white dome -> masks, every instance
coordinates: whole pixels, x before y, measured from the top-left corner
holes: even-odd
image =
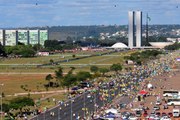
[[[174,44],[173,42],[149,42],[151,46],[152,45],[153,47],[160,48],[164,48],[166,46]]]
[[[114,43],[116,44],[112,45],[112,48],[127,48],[127,45],[123,44],[125,43],[118,42],[120,43]]]

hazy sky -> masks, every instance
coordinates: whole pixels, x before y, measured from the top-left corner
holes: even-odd
[[[146,12],[151,18],[150,24],[180,24],[180,0],[0,0],[0,27],[23,27],[28,26],[26,27],[37,26],[54,26],[85,25],[115,25],[113,24],[122,25],[128,25],[128,10],[141,10],[143,13],[143,23],[145,23]]]

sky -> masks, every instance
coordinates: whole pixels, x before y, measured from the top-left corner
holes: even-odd
[[[143,25],[146,21],[146,16],[147,12],[151,20],[148,24],[180,24],[180,0],[0,0],[0,28],[17,27],[32,27],[39,26],[37,27],[44,26],[69,26],[74,25],[72,26],[87,25],[128,25],[128,11],[134,10],[135,11],[139,10],[143,12]]]

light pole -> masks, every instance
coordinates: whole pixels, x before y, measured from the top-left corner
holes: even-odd
[[[3,98],[2,93],[2,88],[4,85],[5,84],[0,84],[1,86],[1,120],[2,120],[2,96]]]
[[[58,112],[59,110],[58,115],[58,120],[62,119],[60,117],[61,107],[59,107]]]
[[[86,92],[84,94],[84,120],[86,117],[86,109],[85,106],[86,108],[85,99]]]
[[[71,108],[70,112],[71,110],[71,120],[72,120],[72,113],[73,115],[72,111],[73,113],[72,108],[72,98],[70,101],[71,106],[70,110]]]

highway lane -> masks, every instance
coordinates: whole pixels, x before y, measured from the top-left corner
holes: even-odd
[[[73,98],[72,97],[73,101],[72,103],[71,100],[69,100],[63,104],[55,107],[46,111],[45,113],[41,113],[40,115],[36,116],[30,120],[75,120],[76,117],[79,116],[82,118],[87,116],[87,112],[89,113],[93,113],[98,108],[94,107],[97,105],[98,107],[99,108],[103,106],[107,103],[111,101],[120,93],[126,93],[123,91],[127,91],[128,88],[132,85],[137,85],[133,83],[139,82],[138,80],[140,79],[141,75],[144,75],[148,77],[145,70],[145,72],[143,72],[139,75],[131,75],[133,74],[123,75],[121,76],[116,78],[116,80],[111,80],[114,81],[115,85],[112,87],[108,84],[106,84],[105,89],[101,88],[96,88],[97,90],[98,91],[94,93],[88,91],[77,97]],[[119,99],[119,103],[123,103],[128,104],[130,103],[132,99],[129,99],[129,96],[122,96],[120,100]],[[103,91],[107,90],[108,97],[105,98],[107,98],[106,100],[102,100]],[[128,84],[130,85],[128,85],[123,88],[121,85],[123,84],[127,84],[129,80],[135,80],[132,82]],[[90,98],[86,97],[91,93],[91,97]],[[123,81],[119,81],[122,79],[123,79],[125,80]],[[84,107],[88,109],[84,110]],[[52,112],[53,114],[53,115],[51,114]],[[127,78],[125,79],[123,78]],[[111,89],[112,88],[114,89]],[[122,90],[123,89],[125,90]]]
[[[96,93],[88,92],[83,93],[82,95],[74,98],[70,100],[69,100],[63,104],[50,109],[43,113],[31,119],[32,120],[72,120],[76,119],[77,116],[84,117],[86,118],[88,112],[89,113],[94,113],[97,108],[96,106],[100,107],[99,108],[108,103],[108,100],[103,100],[101,99],[102,93],[99,91],[104,91],[101,89],[97,90],[97,92]],[[119,84],[115,85],[117,86],[114,86],[118,88],[116,90],[112,92],[108,85],[107,87],[108,93],[109,94],[107,99],[111,100],[117,95],[120,90]],[[129,98],[127,97],[122,97],[122,102],[124,103],[128,102]],[[90,94],[90,97],[87,96]],[[52,112],[53,114],[53,115],[51,114]]]

